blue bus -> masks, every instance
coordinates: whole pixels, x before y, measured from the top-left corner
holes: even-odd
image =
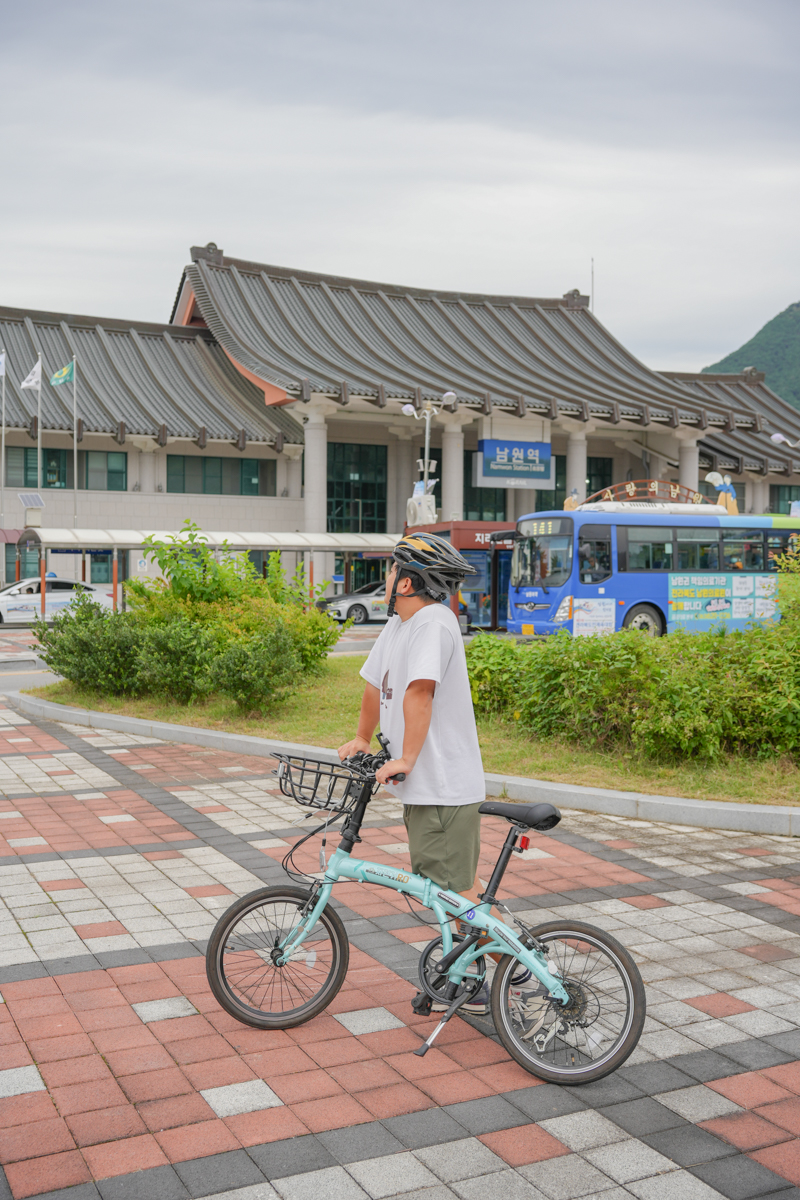
[[[608,502],[570,511],[541,512],[520,518],[517,522],[508,596],[508,632],[525,635],[552,634],[564,629],[575,635],[606,633],[633,626],[657,637],[680,628],[695,633],[722,621],[731,630],[777,617],[777,560],[780,555],[800,549],[800,520],[796,517],[775,516],[721,515],[718,506]]]

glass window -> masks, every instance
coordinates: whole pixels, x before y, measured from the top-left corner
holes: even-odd
[[[800,501],[800,486],[779,484],[781,485],[770,485],[770,513],[790,515],[792,502]]]
[[[67,488],[67,449],[43,449],[42,480],[43,487],[54,488]]]
[[[86,451],[86,487],[91,490],[106,490],[107,478],[107,457],[106,452],[94,451]]]
[[[36,447],[6,447],[6,487],[38,488],[37,451]],[[42,449],[42,488],[64,488],[72,486],[72,455],[65,449]]]
[[[202,465],[202,493],[207,494],[222,494],[222,460],[218,457],[198,458],[197,463]]]
[[[247,496],[255,496],[259,494],[259,465],[258,460],[248,459],[243,459],[238,463],[239,471],[239,494]],[[230,461],[235,463],[235,459]]]
[[[645,570],[673,570],[673,550],[672,529],[663,527],[625,527],[619,526],[618,531],[618,561],[620,570],[640,571]]]
[[[468,616],[469,624],[478,627],[488,627],[491,623],[491,603],[489,575],[490,571],[490,552],[483,550],[463,550],[462,555],[470,564],[474,573],[465,577],[458,596],[459,614]]]
[[[69,581],[57,580],[48,581],[47,586],[47,591],[70,591],[74,590],[74,583]]]
[[[490,488],[473,486],[473,474],[477,451],[464,451],[464,505],[463,520],[504,521],[506,512],[506,490],[502,488]]]
[[[613,458],[607,457],[598,457],[588,456],[587,461],[587,475],[586,480],[587,496],[595,495],[595,493],[611,486],[613,482]]]
[[[328,442],[327,469],[327,527],[329,532],[386,532],[386,501],[387,449],[386,445],[363,445]]]
[[[612,574],[611,559],[611,533],[609,525],[585,525],[580,528],[578,535],[578,570],[580,582],[588,584],[598,583],[609,578]]]
[[[675,531],[677,543],[676,570],[682,571],[701,570],[720,570],[719,530],[704,528],[679,528]]]
[[[512,587],[560,587],[569,579],[572,568],[573,522],[570,518],[550,519],[521,521],[518,527],[523,539],[516,543],[513,551],[511,575]]]
[[[263,459],[258,461],[258,494],[262,496],[277,496],[277,462],[273,459]]]
[[[554,475],[555,489],[536,490],[536,511],[539,512],[563,509],[563,505],[566,498],[566,455],[555,455]]]
[[[39,564],[38,551],[22,547],[20,551],[20,579],[39,575]],[[5,543],[5,577],[8,584],[16,580],[16,546],[12,543]]]
[[[127,452],[107,452],[107,490],[127,491]]]
[[[167,493],[183,493],[186,491],[185,484],[185,458],[181,455],[167,455]]]
[[[764,555],[763,530],[722,529],[722,568],[727,571],[745,570],[750,571],[764,571]]]
[[[777,560],[783,555],[800,551],[800,530],[786,530],[782,531],[767,531],[767,570],[776,572],[779,568]]]

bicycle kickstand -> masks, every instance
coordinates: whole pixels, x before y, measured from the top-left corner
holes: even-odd
[[[461,996],[457,997],[446,1011],[438,1024],[423,1044],[413,1051],[414,1054],[421,1057],[425,1055],[444,1026],[457,1011],[460,1006],[471,997],[472,992],[465,990]]]

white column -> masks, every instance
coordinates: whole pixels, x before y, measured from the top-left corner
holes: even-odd
[[[411,431],[401,427],[392,427],[389,431],[397,436],[396,451],[396,509],[397,523],[396,527],[390,528],[388,532],[401,532],[405,523],[407,501],[412,495],[416,473],[414,469],[412,435]]]
[[[696,441],[687,441],[681,440],[679,444],[679,484],[696,492],[699,485],[699,453]]]
[[[746,492],[744,510],[750,513],[759,515],[767,513],[769,508],[769,483],[767,477],[755,476],[747,476],[746,481]]]
[[[324,408],[311,404],[309,409],[304,428],[305,437],[304,458],[304,518],[305,532],[325,532],[327,528],[327,429]]]
[[[505,488],[506,510],[506,520],[511,523],[515,522],[517,515],[517,508],[518,500],[517,489],[513,488]]]
[[[143,493],[154,493],[156,484],[155,457],[155,452],[142,450],[139,454],[139,473],[140,491]]]
[[[393,532],[402,527],[398,525],[397,496],[397,443],[390,439],[387,446],[386,504],[386,532]]]
[[[586,498],[587,452],[587,441],[586,434],[582,431],[569,433],[567,448],[566,481],[567,497],[572,494],[573,489],[577,489],[578,501],[583,502]]]
[[[461,426],[454,423],[447,423],[442,430],[442,521],[462,520],[464,508],[464,478],[463,474],[464,454],[464,434]]]

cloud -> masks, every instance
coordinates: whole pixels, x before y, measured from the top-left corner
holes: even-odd
[[[335,7],[317,2],[141,3],[133,11],[115,5],[37,3],[16,12],[3,53],[5,187],[1,203],[6,234],[0,303],[166,321],[189,245],[214,239],[227,253],[254,260],[422,286],[556,296],[576,285],[588,291],[591,256],[596,260],[598,315],[623,342],[653,366],[697,368],[731,350],[797,295],[795,199],[798,187],[796,98],[790,89],[790,33],[798,25],[795,6],[774,2],[673,4],[575,3],[567,9],[501,0],[490,10],[473,2],[399,6],[356,0]]]

